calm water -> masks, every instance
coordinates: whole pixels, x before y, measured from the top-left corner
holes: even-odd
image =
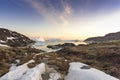
[[[49,48],[46,47],[49,45],[54,45],[67,43],[74,43],[75,45],[82,44],[87,44],[84,42],[41,42],[43,43],[39,43],[39,45],[34,46],[35,48],[43,50],[48,52],[57,51]]]

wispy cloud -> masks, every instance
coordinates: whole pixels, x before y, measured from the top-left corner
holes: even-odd
[[[66,26],[70,24],[69,20],[70,22],[70,17],[72,13],[72,9],[70,4],[70,0],[61,0],[61,3],[63,7],[63,11],[61,15],[60,16],[61,21],[63,22],[63,26]]]
[[[58,1],[58,3],[59,1],[63,9],[61,10],[63,11],[59,11],[59,7],[58,10],[55,5],[53,5],[49,0],[45,0],[47,1],[45,2],[42,0],[29,0],[29,2],[36,11],[43,17],[44,17],[44,18],[48,23],[56,25],[67,26],[69,24],[69,20],[72,13],[72,9],[70,3],[69,5],[70,1],[71,0],[64,0]]]

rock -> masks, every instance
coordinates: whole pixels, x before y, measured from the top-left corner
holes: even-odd
[[[56,49],[62,48],[61,47],[60,43],[59,45],[48,45],[47,48]]]
[[[63,44],[52,45],[48,45],[47,48],[56,49],[65,48],[70,47],[74,47],[76,45],[72,43],[65,43]]]
[[[34,63],[30,63],[26,65],[30,68],[32,68],[36,66],[36,64]]]
[[[81,69],[90,69],[92,67],[88,66],[82,66]]]

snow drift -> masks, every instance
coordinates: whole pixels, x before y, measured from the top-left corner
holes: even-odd
[[[41,73],[42,75],[45,71],[45,65],[46,64],[42,63],[33,68],[32,69],[28,68],[27,64],[34,62],[34,60],[32,60],[20,66],[13,68],[15,69],[10,69],[10,71],[2,77],[1,76],[0,80],[42,80]]]
[[[78,62],[73,62],[71,63],[70,64],[69,73],[68,74],[65,78],[65,80],[120,80],[107,74],[101,71],[94,68],[90,68],[88,65]]]

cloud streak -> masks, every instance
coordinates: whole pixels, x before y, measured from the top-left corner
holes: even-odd
[[[45,2],[42,0],[30,0],[28,1],[35,10],[49,23],[55,25],[61,25],[63,27],[67,26],[69,23],[70,18],[72,13],[72,9],[70,3],[69,5],[70,1],[71,0],[62,1],[64,0],[59,1],[61,5],[62,9],[63,7],[62,11],[59,11],[59,7],[58,10],[55,5],[51,4],[53,3],[48,0],[45,1]]]

